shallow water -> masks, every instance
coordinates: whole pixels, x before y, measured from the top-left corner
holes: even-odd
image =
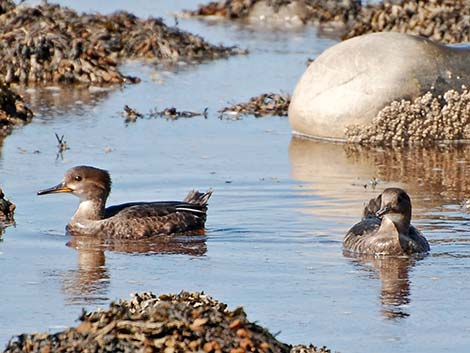
[[[439,352],[447,348],[463,352],[470,342],[469,290],[470,286],[470,250],[469,215],[461,205],[469,194],[470,148],[400,151],[365,150],[292,138],[287,119],[271,117],[257,119],[249,117],[233,121],[219,119],[217,111],[228,103],[244,101],[252,96],[269,91],[292,91],[305,66],[304,62],[335,43],[331,39],[317,36],[315,30],[269,32],[248,30],[236,24],[214,23],[179,19],[179,26],[200,34],[215,43],[236,44],[251,51],[250,55],[163,70],[136,62],[124,65],[125,72],[143,78],[143,83],[114,90],[27,90],[24,94],[38,115],[31,124],[18,129],[4,141],[0,157],[0,184],[17,207],[17,227],[7,229],[0,244],[1,291],[0,298],[0,343],[3,347],[13,334],[36,331],[56,331],[75,324],[82,307],[91,310],[138,291],[151,290],[157,293],[202,290],[234,308],[243,304],[251,320],[256,320],[285,342],[322,344],[340,352]],[[183,198],[191,188],[215,189],[210,204],[206,235],[149,242],[104,244],[85,239],[71,239],[64,234],[64,226],[78,203],[71,195],[35,196],[36,190],[57,184],[65,170],[76,164],[90,164],[110,170],[114,185],[109,204],[127,201]],[[349,227],[359,219],[364,202],[391,185],[406,187],[414,203],[415,225],[422,229],[432,244],[431,254],[421,259],[361,260],[343,256],[340,240]],[[170,121],[163,119],[143,119],[126,126],[120,112],[125,104],[145,113],[156,107],[200,111],[209,107],[209,117]],[[197,1],[157,2],[120,2],[116,4],[141,16],[159,16],[185,8],[194,8]],[[111,3],[62,1],[82,11],[112,12]],[[70,149],[58,156],[54,133],[64,135]],[[375,189],[368,181],[380,179]]]

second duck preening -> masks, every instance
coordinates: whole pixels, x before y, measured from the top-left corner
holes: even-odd
[[[345,236],[343,242],[344,249],[355,253],[366,254],[398,256],[419,253],[427,253],[430,249],[428,242],[418,229],[411,225],[412,207],[410,198],[406,192],[399,188],[387,188],[376,198],[371,200],[364,210],[363,219],[352,227]]]
[[[57,193],[70,193],[79,197],[80,201],[79,207],[69,222],[66,228],[71,235],[86,235],[99,236],[120,239],[137,239],[157,235],[177,234],[203,231],[205,226],[207,205],[212,192],[200,193],[194,190],[189,193],[183,201],[135,202],[106,207],[106,202],[111,190],[111,179],[108,171],[89,166],[76,166],[67,171],[62,182],[55,186],[38,192],[38,195]]]

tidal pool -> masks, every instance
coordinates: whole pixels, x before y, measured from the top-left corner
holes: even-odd
[[[342,352],[441,352],[444,348],[463,352],[470,344],[469,292],[470,288],[470,216],[462,204],[469,195],[470,147],[396,151],[363,149],[292,138],[287,118],[272,117],[235,120],[219,119],[218,109],[268,91],[291,92],[305,68],[305,62],[336,42],[309,28],[297,31],[274,31],[252,30],[236,24],[179,19],[179,26],[213,41],[250,49],[250,54],[201,64],[163,68],[137,62],[124,64],[125,72],[142,78],[142,83],[112,90],[26,89],[23,94],[37,114],[32,123],[17,130],[3,141],[0,158],[0,185],[17,206],[16,228],[7,228],[0,243],[0,343],[3,347],[13,334],[38,331],[54,332],[75,324],[81,309],[94,310],[133,292],[152,290],[157,293],[202,290],[233,307],[244,305],[250,320],[257,321],[287,343],[315,343]],[[64,227],[79,201],[70,195],[35,196],[37,190],[58,183],[66,169],[79,164],[89,164],[110,170],[114,186],[108,203],[183,198],[190,189],[215,189],[209,208],[206,236],[163,238],[155,242],[107,243],[65,236]],[[349,227],[360,218],[364,202],[389,186],[405,187],[411,195],[414,207],[414,222],[430,240],[432,252],[424,258],[383,260],[343,257],[341,239]],[[140,16],[164,16],[170,25],[174,20],[170,12],[195,7],[198,1],[168,2],[60,2],[82,11],[96,10],[107,13],[124,7]],[[209,116],[178,120],[144,119],[126,125],[121,114],[125,103],[143,113],[172,106],[182,110],[201,111],[208,106]],[[70,149],[58,156],[55,135],[64,136]]]

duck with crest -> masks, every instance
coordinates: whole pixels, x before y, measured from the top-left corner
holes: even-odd
[[[38,195],[57,193],[70,193],[80,197],[79,207],[69,222],[66,228],[71,235],[89,235],[121,239],[137,239],[157,235],[179,234],[186,233],[199,233],[204,230],[206,218],[207,204],[212,192],[200,193],[194,190],[190,192],[183,201],[139,202],[133,202],[105,207],[106,202],[111,190],[111,179],[108,171],[89,166],[76,166],[67,171],[62,182],[53,187],[39,191]]]
[[[430,249],[428,242],[418,229],[411,225],[412,207],[410,198],[406,192],[399,188],[387,188],[376,199],[371,199],[364,210],[363,219],[352,227],[345,236],[343,242],[343,246],[346,251],[362,254],[385,255],[395,256],[408,255],[416,253],[427,253]]]

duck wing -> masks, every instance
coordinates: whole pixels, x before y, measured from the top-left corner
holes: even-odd
[[[101,232],[107,236],[119,239],[137,239],[155,235],[164,235],[189,232],[204,229],[206,218],[206,208],[202,206],[181,202],[173,202],[168,202],[131,203],[109,207],[106,211],[107,218],[100,221]]]
[[[350,228],[346,236],[351,236],[358,237],[370,234],[370,233],[374,232],[380,227],[381,221],[379,218],[374,216],[375,217],[367,217],[362,219],[361,221]]]
[[[138,213],[146,214],[150,213],[155,216],[163,216],[175,212],[181,211],[193,213],[197,215],[205,214],[207,210],[207,205],[200,205],[186,202],[176,201],[163,201],[161,202],[134,202],[115,205],[109,207],[105,209],[105,218],[113,217],[119,214],[120,217],[135,215]]]
[[[409,232],[407,236],[407,241],[403,242],[402,240],[402,246],[406,252],[411,253],[425,253],[431,250],[428,241],[420,231],[412,225],[409,227]]]
[[[364,252],[363,249],[369,238],[377,232],[381,224],[381,220],[377,217],[366,217],[349,229],[343,240],[343,248],[350,251],[357,252]]]

